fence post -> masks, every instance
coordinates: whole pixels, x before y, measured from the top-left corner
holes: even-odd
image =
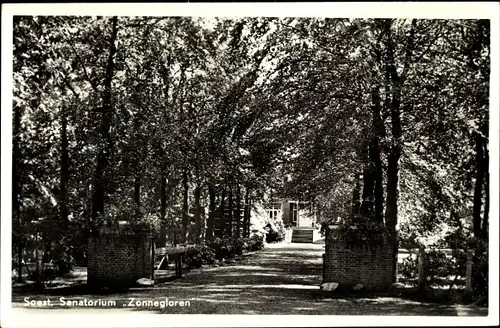
[[[419,290],[423,290],[425,285],[425,278],[426,280],[425,273],[425,249],[423,245],[419,245],[418,264],[418,286]]]
[[[472,250],[468,250],[467,253],[466,274],[466,281],[464,294],[464,298],[467,300],[471,300],[472,296],[472,279],[473,259],[473,254]]]

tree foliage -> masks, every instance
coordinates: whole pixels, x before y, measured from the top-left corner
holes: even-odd
[[[444,226],[472,231],[476,238],[487,239],[489,200],[488,148],[489,22],[480,20],[445,20],[289,18],[101,17],[16,17],[14,21],[13,156],[13,220],[15,253],[44,245],[48,254],[54,243],[83,255],[86,237],[100,225],[124,220],[153,227],[159,242],[202,242],[217,236],[249,237],[250,208],[268,192],[313,202],[324,221],[379,222],[405,239],[425,242]]]

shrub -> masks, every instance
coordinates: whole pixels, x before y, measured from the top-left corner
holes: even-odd
[[[335,223],[335,221],[333,220],[329,220],[327,221],[322,221],[320,224],[320,233],[322,237],[325,237],[327,228],[330,225]]]
[[[266,242],[268,243],[272,243],[279,242],[283,240],[285,235],[284,228],[280,230],[277,226],[275,230],[272,225],[270,223],[265,226],[266,232],[267,230],[266,237]]]
[[[398,271],[400,272],[403,277],[409,280],[413,280],[418,278],[418,262],[416,258],[413,258],[409,256],[405,258],[404,258],[402,262],[398,267]]]
[[[250,238],[242,238],[240,239],[242,243],[242,249],[243,253],[245,252],[249,252],[250,250]]]
[[[201,254],[202,263],[205,264],[213,264],[215,261],[215,250],[207,245],[203,245],[200,250]]]
[[[184,262],[185,260],[185,262],[189,268],[199,268],[201,267],[203,263],[201,253],[201,247],[197,246],[195,247],[189,248],[186,252]]]
[[[264,248],[264,236],[258,235],[253,235],[252,237],[243,239],[244,244],[243,248],[244,252],[254,252],[260,250]]]
[[[198,268],[205,264],[213,264],[217,258],[217,260],[221,260],[230,258],[241,255],[245,252],[256,251],[263,249],[264,245],[263,236],[254,235],[250,238],[232,238],[228,237],[222,238],[216,238],[208,244],[189,248],[186,253],[184,261],[185,261],[189,268]]]
[[[217,260],[221,260],[232,257],[234,254],[234,247],[232,238],[226,237],[224,238],[215,238],[208,246],[212,248],[213,249],[215,253],[215,257]]]
[[[41,266],[44,268],[40,268],[41,272],[41,282],[48,282],[54,280],[58,275],[58,268],[55,266],[46,264]],[[37,280],[37,274],[36,270],[32,270],[28,272],[28,280],[35,281]]]
[[[434,283],[435,277],[446,277],[457,272],[458,268],[452,259],[447,257],[443,251],[432,249],[431,251],[426,253],[426,272],[428,279],[425,279]]]
[[[46,244],[43,253],[42,258],[42,262],[50,265],[54,267],[55,274],[58,276],[61,276],[69,273],[72,269],[75,263],[75,261],[72,255],[73,251],[73,247],[67,243],[57,242],[51,242]]]
[[[233,251],[234,255],[239,256],[243,254],[245,246],[245,242],[243,239],[239,238],[235,238],[233,241]]]
[[[249,238],[249,251],[256,251],[260,250],[264,248],[264,240],[263,236],[255,235],[254,235]]]
[[[437,277],[447,277],[451,275],[456,275],[465,276],[466,260],[465,252],[454,252],[453,257],[449,258],[447,257],[445,252],[435,249],[431,249],[425,256],[425,277],[424,281],[428,284],[434,283]],[[402,274],[403,277],[409,280],[414,280],[418,279],[418,261],[416,258],[406,257],[398,267],[398,271]]]
[[[213,264],[215,261],[215,252],[212,248],[207,245],[198,246],[194,247],[188,249],[185,256],[185,262],[189,268],[200,268],[204,264]]]
[[[58,277],[68,274],[72,269],[75,263],[75,261],[72,255],[72,247],[64,244],[52,243],[47,245],[41,258],[42,261],[40,269],[41,273],[41,281],[44,282],[51,281]],[[36,270],[28,271],[28,279],[36,281]]]
[[[485,253],[479,256],[474,256],[473,261],[474,265],[473,266],[472,275],[474,297],[479,298],[484,297],[487,304],[488,300],[488,270],[489,266],[488,261],[488,255],[489,254]]]

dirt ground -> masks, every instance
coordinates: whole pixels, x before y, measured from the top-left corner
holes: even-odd
[[[382,296],[338,295],[322,291],[319,287],[322,277],[321,255],[324,251],[323,244],[271,244],[264,250],[231,263],[215,267],[206,267],[188,272],[183,278],[147,288],[132,288],[126,291],[95,294],[89,294],[84,284],[70,291],[45,293],[35,295],[28,292],[14,291],[12,298],[14,314],[21,316],[28,315],[66,313],[73,311],[84,313],[114,311],[124,312],[145,311],[149,313],[188,314],[257,314],[334,315],[447,316],[487,316],[487,308],[469,307],[452,304],[439,304],[422,302],[396,297]],[[27,306],[26,300],[31,301],[51,300],[50,305]],[[61,303],[61,298],[77,302],[69,306]],[[101,304],[89,305],[90,301]],[[116,303],[106,305],[110,300]]]

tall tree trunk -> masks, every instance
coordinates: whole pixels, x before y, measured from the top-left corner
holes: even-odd
[[[41,275],[40,260],[39,247],[40,247],[38,244],[38,234],[36,234],[35,239],[35,268],[36,282],[36,286],[39,288],[41,288]]]
[[[402,88],[410,67],[414,44],[416,20],[412,19],[411,25],[406,44],[402,73],[399,76],[396,67],[394,52],[394,40],[392,37],[392,20],[385,20],[386,34],[386,72],[390,74],[392,85],[392,97],[390,105],[392,140],[392,144],[388,158],[387,181],[387,190],[386,211],[385,216],[386,222],[386,226],[393,239],[393,261],[392,265],[393,277],[393,282],[397,282],[397,263],[399,242],[396,229],[398,220],[398,188],[399,160],[401,156],[402,146],[401,106]]]
[[[218,228],[218,232],[217,236],[221,238],[224,236],[225,230],[225,206],[226,190],[224,186],[221,187],[223,188],[220,203],[219,213]]]
[[[484,159],[483,163],[485,174],[485,205],[483,218],[482,229],[482,237],[484,240],[488,240],[488,231],[489,217],[490,197],[490,193],[489,188],[490,184],[489,179],[489,157],[488,144],[487,139],[484,139]]]
[[[133,198],[135,205],[135,219],[136,221],[140,220],[141,216],[141,197],[142,171],[142,165],[141,160],[145,154],[143,154],[145,149],[140,132],[142,122],[139,116],[134,119],[134,124],[133,133],[135,136],[136,143],[134,144],[135,150],[133,155],[134,183],[134,191]]]
[[[173,179],[168,179],[167,188],[167,193],[166,191],[167,196],[166,213],[166,219],[165,219],[167,231],[167,236],[169,237],[167,242],[173,242],[177,233],[176,229],[174,229],[174,224],[175,224],[172,219],[171,212],[172,200],[174,199],[174,195],[175,189],[176,189],[179,182],[179,180],[172,178]]]
[[[228,203],[229,203],[228,206],[229,213],[227,225],[227,230],[226,232],[227,236],[232,237],[233,235],[233,227],[234,211],[234,207],[233,190],[233,186],[231,186],[229,190]]]
[[[381,114],[380,95],[378,85],[376,85],[372,91],[372,121],[374,133],[374,137],[370,146],[370,159],[374,166],[374,180],[375,184],[374,195],[374,218],[376,222],[383,223],[384,194],[383,183],[383,170],[381,158],[380,140],[385,137],[385,129]]]
[[[160,230],[159,234],[158,243],[159,247],[165,247],[166,245],[167,222],[166,221],[167,199],[167,178],[165,173],[162,167],[162,171],[160,181]]]
[[[112,19],[112,34],[110,40],[110,48],[107,63],[104,83],[103,104],[101,120],[100,133],[104,145],[100,147],[96,162],[96,167],[93,184],[92,207],[92,219],[94,220],[100,215],[104,215],[104,207],[109,178],[105,178],[109,163],[110,154],[112,146],[110,135],[110,130],[113,118],[112,93],[112,82],[114,70],[114,56],[116,52],[116,47],[115,43],[117,36],[117,18],[115,15]]]
[[[246,188],[245,195],[245,202],[244,221],[244,227],[243,225],[244,233],[243,237],[248,238],[250,235],[250,212],[251,208],[250,197],[250,192],[248,188]]]
[[[391,127],[392,135],[392,144],[388,158],[387,181],[387,200],[385,217],[386,219],[386,225],[391,233],[395,233],[398,211],[397,207],[398,203],[398,186],[399,160],[401,155],[402,145],[401,108],[402,87],[410,66],[414,43],[414,37],[416,20],[412,20],[410,32],[407,41],[403,66],[403,72],[399,76],[397,70],[394,55],[394,41],[392,37],[392,20],[385,20],[386,46],[386,52],[385,69],[387,74],[391,77],[392,87],[392,94],[390,106],[390,114],[392,123]]]
[[[216,198],[215,190],[213,184],[210,183],[208,186],[209,198],[209,212],[208,216],[207,225],[206,235],[205,237],[207,241],[211,241],[213,238],[214,222],[215,218]]]
[[[236,211],[235,215],[236,225],[235,236],[236,238],[240,238],[241,234],[241,191],[239,186],[238,184],[236,191]]]
[[[391,105],[391,118],[392,124],[391,128],[392,134],[392,146],[388,158],[387,181],[387,203],[385,216],[386,220],[386,225],[391,233],[394,233],[397,224],[398,186],[399,160],[401,155],[402,139],[401,116],[400,108],[401,102],[401,84],[398,77],[394,77],[393,94]],[[390,63],[388,69],[395,72],[394,59],[391,54]],[[392,39],[388,42],[392,45]]]
[[[370,157],[370,142],[367,142],[363,147],[363,157],[364,161],[363,178],[363,188],[361,210],[361,214],[364,220],[371,220],[373,216],[374,201],[375,169]]]
[[[65,230],[68,228],[68,209],[67,205],[68,193],[69,169],[69,157],[68,148],[67,127],[67,123],[66,110],[64,107],[61,114],[61,146],[60,169],[60,193],[59,197],[60,217],[60,222]]]
[[[13,136],[12,141],[13,145],[12,168],[12,195],[13,231],[16,237],[14,240],[17,247],[18,264],[17,262],[17,281],[22,282],[24,239],[24,234],[23,223],[21,214],[20,201],[22,190],[22,182],[21,173],[23,168],[21,159],[22,155],[20,144],[21,121],[22,115],[22,108],[15,106],[13,113]]]
[[[180,242],[184,244],[188,242],[188,238],[189,216],[189,198],[188,200],[189,195],[189,191],[188,172],[184,170],[183,175],[183,194],[182,217],[181,240],[182,241]]]
[[[475,238],[480,239],[486,238],[487,234],[487,227],[489,216],[489,182],[489,175],[487,142],[488,138],[488,114],[482,122],[479,132],[474,133],[476,156],[475,164],[476,168],[476,176],[474,189],[473,208],[473,233]],[[487,20],[480,20],[469,29],[470,34],[462,49],[462,54],[467,57],[466,62],[470,72],[476,76],[480,76],[479,82],[485,84],[489,79],[488,65],[479,65],[475,62],[481,55],[482,50],[488,45],[489,41],[488,35],[490,34],[490,22]],[[487,89],[482,93],[480,89],[473,93],[474,103],[478,109],[483,108],[488,108],[489,90]],[[485,188],[485,205],[483,219],[481,219],[483,190]],[[482,251],[482,243],[476,243],[476,253]]]
[[[355,185],[353,189],[352,210],[352,214],[353,218],[355,218],[359,217],[361,205],[361,199],[360,201],[361,191],[361,186],[360,181],[362,176],[363,175],[359,173],[355,173]]]
[[[399,108],[400,104],[400,86],[395,86],[396,92],[393,98],[393,103],[391,104],[392,134],[393,142],[390,153],[388,157],[387,182],[387,198],[385,218],[386,226],[393,239],[393,282],[397,282],[397,260],[399,243],[398,241],[396,228],[398,219],[398,187],[399,161],[401,154],[401,139],[402,135],[400,117],[400,112]]]
[[[165,247],[167,242],[167,233],[172,233],[172,229],[166,229],[169,225],[169,218],[167,215],[167,199],[170,199],[170,194],[173,187],[170,180],[167,182],[167,172],[165,172],[165,157],[163,158],[164,164],[160,167],[161,173],[160,198],[160,229],[158,242],[161,247]],[[166,120],[166,113],[171,107],[169,100],[170,75],[171,57],[169,53],[166,65],[159,65],[164,87],[162,90],[163,92],[163,101],[165,105],[164,109],[161,113],[161,121]],[[162,150],[163,156],[165,156],[165,150],[161,146],[159,142],[158,147]],[[169,189],[167,192],[167,183],[168,183]]]
[[[201,186],[200,182],[197,182],[194,192],[194,196],[195,216],[195,240],[196,244],[200,244],[201,243],[202,223],[201,216],[202,212],[201,203]]]
[[[243,237],[246,238],[247,236],[247,223],[246,225],[248,214],[248,188],[245,188],[244,205],[243,224]]]
[[[476,166],[476,175],[474,191],[473,210],[473,229],[474,237],[481,238],[481,220],[482,199],[483,195],[483,186],[485,174],[484,159],[483,141],[483,137],[477,132],[475,136],[476,160],[475,162]]]
[[[251,231],[251,212],[253,204],[252,199],[249,199],[248,204],[248,210],[246,226],[247,232],[247,238],[250,237]]]
[[[141,176],[140,172],[136,172],[135,176],[134,177],[134,193],[135,213],[135,219],[136,221],[140,219],[141,215],[141,201],[140,197],[141,185]]]

